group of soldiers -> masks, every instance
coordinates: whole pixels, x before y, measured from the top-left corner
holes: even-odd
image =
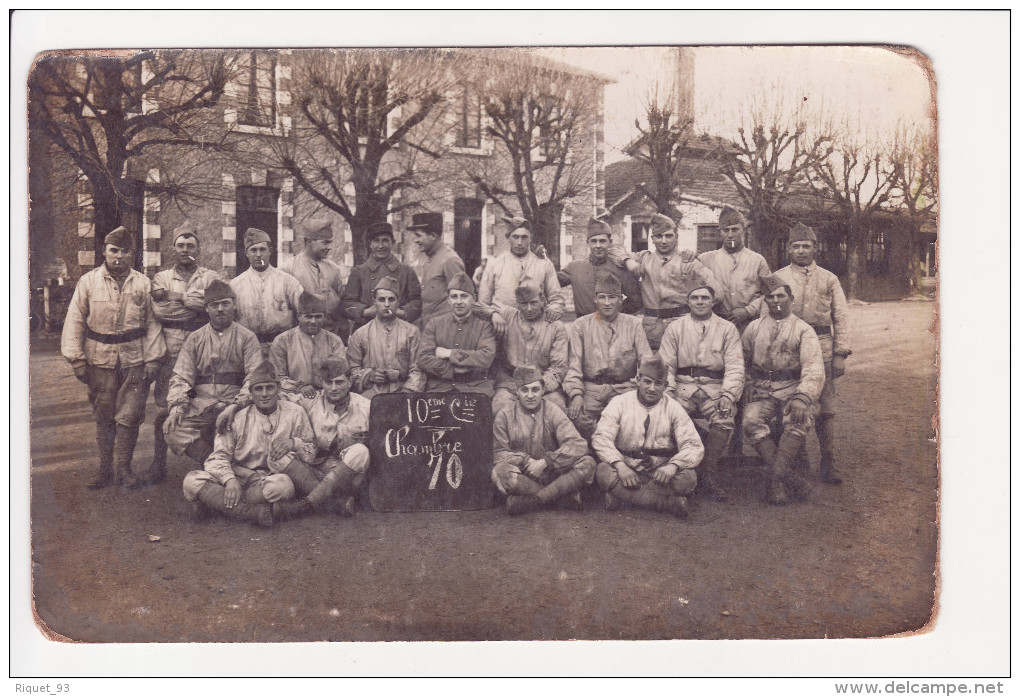
[[[330,222],[312,221],[302,227],[303,251],[276,269],[270,263],[270,235],[251,227],[243,236],[249,268],[228,282],[198,264],[200,241],[190,222],[174,231],[175,264],[150,280],[131,268],[132,235],[120,227],[104,237],[104,264],[80,278],[66,317],[60,349],[87,388],[97,424],[99,470],[89,489],[118,485],[134,489],[165,481],[167,448],[201,466],[185,475],[182,490],[196,520],[215,512],[263,526],[323,510],[350,517],[371,463],[367,441],[372,396],[392,392],[476,392],[492,397],[494,456],[490,476],[512,516],[554,505],[580,510],[582,489],[597,481],[610,511],[624,504],[685,516],[693,492],[725,500],[716,471],[737,427],[765,462],[767,500],[775,504],[806,498],[812,487],[804,475],[803,440],[814,425],[821,445],[820,478],[831,485],[840,483],[833,456],[836,382],[851,351],[845,299],[836,276],[816,265],[817,240],[813,229],[799,224],[789,232],[790,265],[772,274],[762,256],[744,246],[745,222],[739,211],[725,207],[719,219],[723,248],[699,255],[677,248],[676,223],[661,214],[651,219],[652,249],[632,254],[613,244],[609,223],[592,217],[587,232],[589,255],[560,269],[534,250],[527,220],[508,217],[508,248],[470,279],[459,256],[442,242],[442,214],[416,213],[408,229],[426,260],[420,275],[393,255],[394,231],[387,222],[368,229],[369,258],[347,277],[328,257],[334,240]],[[155,457],[145,471],[132,461],[150,383],[155,383]],[[563,323],[565,285],[572,286],[577,320]],[[692,417],[705,423],[700,434]]]

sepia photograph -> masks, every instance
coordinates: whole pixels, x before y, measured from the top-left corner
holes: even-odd
[[[385,643],[531,642],[529,651],[566,642],[713,640],[920,640],[938,627],[943,580],[940,350],[943,310],[939,66],[910,42],[658,42],[652,45],[404,43],[357,47],[265,42],[257,42],[52,45],[28,58],[27,99],[26,161],[10,163],[26,172],[28,323],[14,305],[12,342],[27,341],[26,385],[30,620],[48,643],[70,645]],[[503,665],[492,674],[557,673]]]

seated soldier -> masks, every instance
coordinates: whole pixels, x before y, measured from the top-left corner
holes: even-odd
[[[634,378],[641,358],[652,353],[639,317],[619,313],[622,303],[620,280],[610,274],[603,274],[596,279],[595,290],[596,312],[576,320],[570,327],[569,338],[570,344],[568,370],[562,386],[569,399],[568,416],[584,437],[590,437],[602,411],[612,397],[634,389]]]
[[[566,409],[566,402],[560,388],[567,369],[569,343],[566,330],[560,321],[551,322],[545,319],[545,297],[543,291],[531,281],[526,281],[515,289],[517,308],[499,308],[496,312],[501,313],[505,321],[505,331],[497,350],[495,393],[492,402],[493,415],[517,400],[517,387],[514,377],[515,367],[523,365],[532,365],[542,371],[544,396],[562,409]]]
[[[560,407],[543,399],[545,385],[543,373],[533,366],[518,366],[513,373],[517,388],[517,400],[496,414],[494,422],[494,465],[491,477],[498,490],[507,495],[507,509],[510,515],[517,515],[561,502],[577,510],[581,508],[580,490],[584,485],[592,483],[596,464],[588,452],[587,445]]]
[[[427,376],[426,392],[443,392],[455,390],[466,392],[476,392],[493,396],[493,383],[487,374],[495,356],[496,346],[494,330],[490,322],[473,314],[474,295],[475,291],[472,281],[464,272],[459,272],[449,281],[448,296],[451,312],[430,319],[424,330],[418,365]]]
[[[358,328],[351,337],[346,356],[351,366],[354,389],[369,400],[376,394],[400,391],[411,392],[421,392],[425,384],[425,375],[418,366],[421,340],[419,330],[413,325],[397,316],[399,283],[395,278],[387,276],[377,280],[373,289],[373,317],[368,323]]]
[[[250,404],[249,388],[245,386],[245,376],[261,364],[263,356],[255,333],[234,321],[236,309],[234,290],[226,283],[216,278],[206,289],[204,301],[209,322],[191,333],[183,342],[169,382],[167,401],[169,412],[163,427],[167,444],[177,455],[186,455],[201,465],[213,451],[214,427],[222,411]]]
[[[774,275],[761,281],[766,288],[764,302],[770,313],[750,323],[741,337],[748,376],[748,385],[742,423],[744,438],[762,455],[768,468],[767,497],[770,503],[780,505],[788,502],[786,487],[800,500],[810,495],[810,485],[790,467],[812,425],[812,412],[816,409],[825,379],[823,359],[818,337],[812,327],[791,312],[793,297],[790,287],[778,276]],[[781,413],[783,431],[777,447],[771,436],[770,420]]]
[[[698,286],[687,295],[691,314],[681,316],[668,326],[662,338],[659,353],[668,370],[668,395],[674,397],[692,417],[700,415],[709,421],[709,429],[705,442],[705,456],[699,468],[699,491],[723,501],[728,496],[714,478],[715,469],[725,450],[734,428],[734,412],[743,390],[744,362],[740,336],[733,324],[713,313],[714,291],[710,286]]]
[[[698,480],[694,470],[702,459],[704,450],[696,429],[684,409],[675,401],[665,397],[668,369],[657,355],[643,359],[638,374],[637,389],[613,398],[602,414],[592,439],[592,448],[598,459],[596,479],[606,494],[606,509],[616,510],[619,499],[632,505],[685,517],[688,512],[686,497],[694,491]]]
[[[312,399],[295,392],[284,397],[304,407],[310,420],[316,449],[314,459],[307,462],[294,461],[286,471],[301,498],[294,501],[281,502],[274,507],[274,515],[279,519],[287,519],[330,508],[344,517],[354,517],[355,497],[365,477],[369,464],[369,451],[364,443],[368,434],[370,401],[364,397],[351,392],[350,366],[345,358],[329,357],[318,368],[318,380],[322,388]]]
[[[323,328],[327,315],[328,305],[324,299],[303,291],[299,299],[298,326],[285,331],[274,339],[269,350],[269,360],[280,378],[282,392],[287,393],[298,392],[307,397],[314,397],[316,393],[313,383],[315,367],[328,357],[346,357],[346,348],[339,336]]]
[[[300,406],[279,399],[279,382],[270,365],[264,362],[249,375],[253,403],[232,414],[223,433],[216,435],[214,452],[206,459],[203,470],[190,471],[184,478],[183,486],[184,496],[192,505],[192,517],[200,521],[211,509],[233,519],[243,520],[267,527],[273,525],[274,517],[271,505],[294,497],[295,487],[287,471],[295,463],[311,462],[315,455],[314,437],[307,414]]]

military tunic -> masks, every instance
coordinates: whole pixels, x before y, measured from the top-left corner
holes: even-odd
[[[396,319],[387,324],[376,318],[353,333],[348,348],[347,357],[352,370],[353,388],[369,400],[376,394],[400,391],[419,392],[424,390],[426,377],[418,365],[421,343],[421,335],[418,329],[407,321]],[[371,382],[366,379],[375,369],[388,371],[389,382],[384,383]]]

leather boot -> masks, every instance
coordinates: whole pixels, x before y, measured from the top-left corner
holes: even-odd
[[[206,440],[200,438],[189,445],[184,454],[196,462],[200,465],[204,465],[205,460],[211,455],[214,449]]]
[[[149,484],[156,484],[162,483],[166,479],[167,467],[166,463],[167,455],[167,446],[163,429],[167,416],[162,413],[158,413],[153,423],[154,447],[154,456],[150,467]]]
[[[684,518],[688,516],[687,498],[683,496],[667,495],[661,497],[654,506],[654,510],[671,514],[677,517]]]
[[[87,488],[91,490],[101,489],[113,483],[114,479],[113,460],[116,430],[116,423],[109,424],[97,423],[97,443],[99,455],[99,470],[95,477],[88,482]]]
[[[712,426],[707,436],[705,446],[705,453],[702,463],[697,469],[698,477],[698,492],[706,494],[710,498],[723,501],[728,499],[728,494],[716,481],[718,463],[725,452],[732,431]]]
[[[800,474],[791,468],[791,464],[804,444],[804,437],[785,431],[781,437],[773,462],[773,474],[779,478],[792,492],[795,498],[799,500],[805,500],[811,493],[812,487]]]
[[[545,505],[535,496],[530,496],[514,495],[512,494],[507,497],[507,508],[509,515],[515,516],[541,509]]]
[[[282,501],[278,501],[272,504],[272,515],[274,521],[290,520],[306,516],[314,512],[314,508],[305,497],[300,499]]]
[[[835,432],[833,415],[820,415],[816,421],[816,431],[819,441],[821,453],[819,476],[821,481],[827,484],[838,485],[842,483],[842,479],[835,468],[834,461],[834,448]]]
[[[281,472],[290,478],[294,485],[295,491],[298,497],[306,496],[312,492],[318,485],[320,481],[311,467],[304,462],[296,458]]]
[[[264,527],[271,527],[273,523],[273,517],[272,508],[267,504],[248,504],[240,501],[231,508],[227,508],[225,501],[225,487],[212,482],[207,482],[198,493],[198,500],[206,507],[221,514],[230,519],[246,521]]]
[[[313,508],[318,509],[322,509],[333,502],[334,496],[341,481],[340,473],[334,469],[326,472],[322,480],[318,482],[311,492],[307,494],[306,499]]]
[[[770,438],[765,438],[754,446],[766,463],[765,472],[766,472],[765,493],[766,500],[773,505],[785,505],[788,501],[784,486],[777,473],[775,466],[777,447],[774,441]]]
[[[128,427],[117,423],[113,459],[114,470],[116,479],[126,487],[130,489],[140,488],[148,483],[145,479],[139,479],[132,472],[131,468],[133,455],[139,432],[139,427]]]
[[[585,476],[580,470],[572,469],[558,477],[549,484],[538,491],[535,495],[543,504],[548,505],[552,504],[563,498],[569,497],[575,493],[579,493],[580,488],[585,484]]]

